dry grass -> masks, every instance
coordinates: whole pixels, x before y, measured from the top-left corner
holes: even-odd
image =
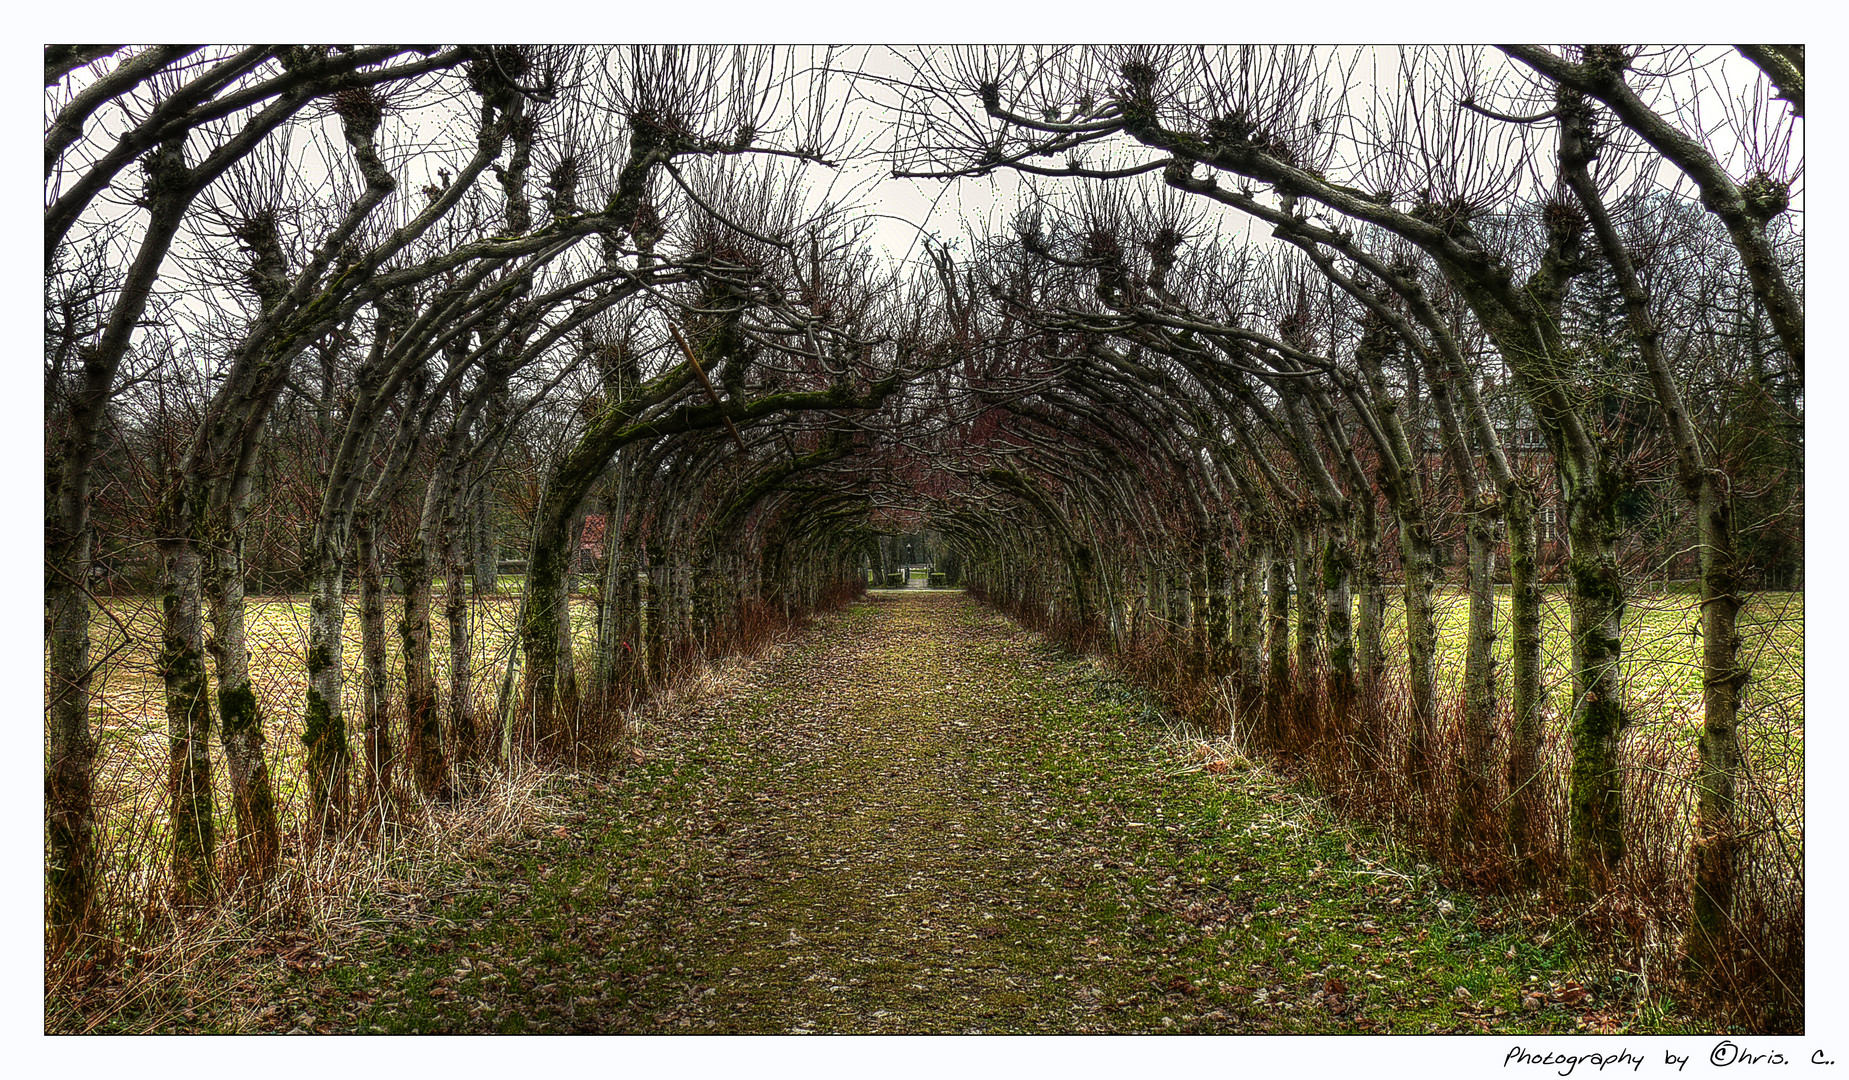
[[[169,900],[162,846],[151,836],[131,842],[120,832],[114,849],[103,852],[108,892],[98,900],[104,924],[87,935],[72,962],[46,965],[46,1031],[51,1033],[122,1032],[183,1029],[187,1018],[221,1000],[239,1001],[238,976],[253,956],[273,953],[287,965],[293,948],[309,942],[325,945],[340,937],[365,902],[419,892],[445,864],[478,854],[508,837],[531,834],[559,816],[564,808],[542,771],[530,768],[489,775],[471,797],[443,807],[418,804],[416,817],[314,847],[289,842],[275,876],[260,887],[234,887],[219,904],[189,909],[176,908]],[[253,1009],[261,1003],[241,1000],[238,1007]]]
[[[1439,760],[1423,786],[1406,771],[1411,726],[1400,674],[1391,673],[1377,695],[1357,701],[1346,727],[1339,725],[1318,681],[1298,679],[1292,641],[1292,695],[1282,704],[1282,730],[1264,731],[1261,700],[1243,694],[1235,678],[1212,681],[1189,673],[1187,631],[1152,621],[1138,640],[1126,642],[1109,658],[1114,667],[1209,737],[1195,753],[1204,768],[1263,758],[1311,782],[1348,820],[1380,826],[1388,836],[1478,890],[1520,897],[1559,921],[1558,933],[1581,943],[1587,958],[1636,983],[1642,995],[1708,997],[1703,1007],[1719,1021],[1759,1030],[1796,1030],[1803,1024],[1803,594],[1753,595],[1742,615],[1743,656],[1755,672],[1743,703],[1740,727],[1744,753],[1739,800],[1744,839],[1736,909],[1737,947],[1720,974],[1721,993],[1688,985],[1680,978],[1680,934],[1688,913],[1687,853],[1691,842],[1700,694],[1695,596],[1664,591],[1633,596],[1624,626],[1626,702],[1634,720],[1621,741],[1626,855],[1610,891],[1588,906],[1567,902],[1567,780],[1571,757],[1564,720],[1553,707],[1546,710],[1537,790],[1531,803],[1540,844],[1531,878],[1519,875],[1503,846],[1499,821],[1479,822],[1463,851],[1449,845],[1449,821],[1461,774],[1444,749],[1462,745],[1462,661],[1466,602],[1453,590],[1439,597],[1440,699],[1429,742]],[[1544,612],[1544,663],[1551,702],[1561,702],[1568,673],[1565,595],[1554,592]],[[1078,648],[1101,640],[1096,629],[1055,622],[1036,604],[1016,617]],[[1395,634],[1403,634],[1403,609],[1389,608],[1387,652],[1396,656]],[[1492,801],[1499,814],[1510,795],[1497,765]],[[1494,746],[1509,745],[1510,716],[1501,714]],[[1510,637],[1504,632],[1496,644],[1506,661]]]
[[[250,597],[247,609],[253,686],[263,717],[268,762],[284,837],[282,860],[261,888],[239,881],[229,787],[222,761],[213,770],[220,902],[187,910],[173,905],[165,782],[168,752],[162,681],[158,673],[159,607],[152,598],[114,600],[96,619],[94,699],[100,737],[97,783],[99,885],[89,929],[67,957],[46,963],[46,1031],[184,1029],[186,1018],[218,996],[239,993],[233,977],[253,951],[284,958],[304,941],[326,945],[367,902],[418,892],[441,865],[478,854],[501,839],[541,828],[562,811],[546,770],[522,753],[495,767],[458,769],[456,800],[436,806],[400,792],[364,828],[330,842],[308,843],[300,721],[306,687],[307,600],[296,597]],[[739,613],[726,637],[705,644],[725,655],[707,656],[689,647],[676,651],[652,696],[624,686],[608,701],[589,705],[572,721],[579,737],[549,766],[568,769],[612,762],[640,727],[734,684],[747,668],[741,657],[776,647],[800,624],[760,606]],[[475,716],[491,717],[519,611],[517,595],[472,599]],[[386,612],[391,738],[401,752],[404,746],[402,654],[394,627],[402,602],[389,597]],[[357,599],[350,597],[345,625],[346,709],[350,722],[358,710],[360,628]],[[593,603],[576,597],[571,614],[581,662],[595,638]],[[431,638],[438,687],[448,686],[447,636],[438,625]],[[838,608],[852,591],[827,599]]]
[[[340,1032],[1323,1032],[1676,1033],[1690,1020],[1637,1012],[1627,997],[1570,977],[1561,956],[1502,906],[1445,890],[1430,866],[1383,852],[1366,830],[1332,829],[1322,806],[1271,771],[1196,757],[1146,694],[953,593],[879,594],[762,665],[725,700],[699,699],[642,732],[643,758],[621,774],[574,782],[575,811],[561,826],[457,867],[419,907],[409,902],[276,981],[258,1030]]]

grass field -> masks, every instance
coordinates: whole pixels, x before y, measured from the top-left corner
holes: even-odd
[[[164,779],[168,765],[168,742],[158,652],[160,613],[158,597],[127,597],[114,600],[93,621],[94,704],[102,746],[97,775],[97,800],[106,849],[121,835],[134,850],[162,851],[161,833],[165,828]],[[251,596],[247,601],[247,631],[253,687],[262,712],[271,775],[286,823],[304,791],[300,730],[305,706],[308,599],[304,596]],[[521,607],[517,590],[472,601],[477,698],[496,693]],[[357,597],[350,595],[344,623],[345,705],[350,727],[356,724],[360,700],[361,623]],[[402,611],[402,598],[387,597],[385,608],[387,660],[394,702],[399,701],[403,686],[402,653],[396,627]],[[432,617],[432,653],[438,686],[448,692],[449,652],[440,586]],[[574,639],[587,647],[595,638],[595,606],[587,597],[573,598]],[[231,814],[228,782],[222,766],[213,770],[219,835],[228,834]],[[131,876],[157,872],[155,865],[127,868]],[[152,838],[152,844],[130,842]]]
[[[1149,695],[958,593],[880,590],[641,733],[632,766],[612,775],[555,778],[569,815],[446,863],[420,888],[378,894],[322,940],[288,942],[289,963],[245,957],[99,1019],[110,1032],[1050,1032],[1656,1034],[1705,1030],[1702,1023],[1640,993],[1635,979],[1588,963],[1517,905],[1448,888],[1413,854],[1344,824],[1289,780],[1170,726]]]
[[[97,790],[106,827],[139,833],[162,828],[167,741],[157,654],[159,607],[155,597],[114,600],[95,620],[93,654],[97,659],[96,701],[104,747]],[[1757,785],[1778,803],[1782,816],[1802,827],[1804,755],[1803,664],[1804,594],[1764,593],[1752,596],[1741,617],[1743,654],[1752,669],[1740,725]],[[1629,738],[1670,739],[1690,759],[1701,718],[1697,597],[1684,593],[1651,592],[1632,597],[1624,625],[1624,684],[1634,720]],[[298,800],[301,784],[299,726],[305,691],[306,597],[251,597],[248,608],[253,680],[263,714],[277,796],[286,808]],[[473,603],[477,670],[493,674],[478,683],[478,694],[491,695],[497,687],[520,608],[519,592],[509,590]],[[1445,589],[1437,595],[1441,692],[1460,693],[1467,601],[1460,589]],[[1564,590],[1549,591],[1544,612],[1544,671],[1549,694],[1556,707],[1565,700],[1569,650]],[[360,623],[356,597],[350,600],[345,624],[348,716],[358,711]],[[401,653],[395,628],[401,601],[388,596],[386,607],[387,651],[395,698],[402,683]],[[584,661],[594,638],[594,605],[581,595],[573,603],[574,630]],[[433,655],[439,686],[447,687],[448,653],[438,598],[433,626]],[[1396,640],[1403,632],[1403,608],[1390,593],[1387,628],[1389,658],[1399,656]],[[1498,689],[1506,694],[1510,636],[1505,631],[1495,643],[1503,674]],[[218,808],[228,814],[229,800],[220,768]],[[1505,629],[1508,598],[1500,597]]]
[[[1701,683],[1698,598],[1693,594],[1652,592],[1630,598],[1623,627],[1623,680],[1627,702],[1667,719],[1674,715],[1691,724],[1699,724]],[[1745,706],[1749,716],[1773,713],[1793,717],[1801,729],[1803,706],[1804,593],[1760,593],[1750,596],[1741,616],[1742,657],[1752,671]],[[1442,685],[1460,689],[1468,613],[1467,598],[1460,589],[1439,590],[1436,600]],[[1549,589],[1543,611],[1543,664],[1550,691],[1564,688],[1571,654],[1565,589]],[[1403,635],[1403,606],[1389,602],[1388,637]],[[1496,640],[1496,657],[1506,663],[1510,656],[1511,638],[1505,631]],[[1509,601],[1506,591],[1498,595],[1499,619],[1506,627]]]
[[[158,601],[123,597],[98,614],[95,624],[96,706],[103,745],[96,776],[105,908],[112,913],[105,935],[126,942],[159,939],[167,878],[166,733],[161,680],[157,669]],[[1627,821],[1635,814],[1639,843],[1631,846],[1626,871],[1654,904],[1673,903],[1688,848],[1695,738],[1700,724],[1697,605],[1693,595],[1658,592],[1632,597],[1624,626],[1624,685],[1634,722],[1626,733]],[[1740,724],[1749,760],[1740,794],[1742,811],[1758,838],[1749,871],[1755,895],[1794,896],[1801,909],[1804,847],[1803,594],[1753,595],[1740,620],[1744,658],[1753,669]],[[269,759],[285,832],[301,827],[304,784],[299,734],[305,689],[304,643],[308,611],[304,597],[252,597],[247,607],[254,685],[263,713]],[[520,610],[520,595],[512,591],[472,602],[480,702],[495,694]],[[1449,589],[1438,596],[1442,699],[1454,707],[1461,688],[1467,598]],[[1568,651],[1565,596],[1557,591],[1547,597],[1544,625],[1546,679],[1555,706],[1565,703]],[[348,896],[356,878],[309,867],[310,849],[286,844],[299,866],[284,868],[322,903]],[[360,623],[356,599],[350,601],[345,624],[346,708],[351,719],[359,708]],[[1569,753],[1559,714],[1549,713],[1543,756],[1556,803],[1562,798]],[[388,661],[394,701],[402,696],[401,652],[396,631],[401,600],[389,597],[385,609]],[[230,866],[231,810],[223,765],[215,769],[219,844]],[[578,596],[571,610],[582,663],[594,636],[592,600]],[[447,636],[438,617],[432,647],[440,687],[447,687]],[[1398,657],[1404,614],[1395,602],[1388,610],[1388,657]],[[1652,970],[1667,970],[1674,941],[1673,926],[1650,949]],[[439,846],[412,858],[433,866],[453,855],[453,846]],[[1506,631],[1496,645],[1501,660],[1509,657]]]
[[[1757,593],[1750,596],[1740,615],[1741,658],[1752,673],[1742,700],[1740,731],[1757,780],[1779,795],[1785,811],[1801,819],[1803,803],[1804,739],[1804,593]],[[1655,591],[1632,596],[1623,622],[1622,677],[1625,701],[1632,714],[1631,739],[1667,736],[1692,753],[1702,721],[1698,596],[1689,593]],[[1555,709],[1565,706],[1569,692],[1570,637],[1565,589],[1558,586],[1547,591],[1543,611],[1543,673],[1545,689]],[[1440,589],[1435,602],[1439,636],[1439,683],[1442,694],[1461,695],[1468,612],[1467,598],[1461,589]],[[1512,640],[1507,628],[1509,598],[1506,591],[1499,593],[1498,691],[1506,697]],[[1403,634],[1404,608],[1390,598],[1387,622],[1388,650],[1392,657]]]

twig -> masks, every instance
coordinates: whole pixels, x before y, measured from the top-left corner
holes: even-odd
[[[679,330],[671,321],[668,325],[674,338],[688,360],[700,382],[720,412],[720,416],[742,454],[746,449],[741,437],[732,420],[726,413],[724,404]]]

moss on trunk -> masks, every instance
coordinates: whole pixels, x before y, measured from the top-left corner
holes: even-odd
[[[1494,519],[1490,507],[1478,505],[1466,520],[1466,582],[1468,602],[1462,749],[1457,787],[1450,820],[1450,842],[1454,851],[1467,856],[1475,851],[1479,839],[1489,839],[1498,831],[1492,820],[1491,803],[1494,781],[1490,762],[1497,708],[1494,654],[1496,603],[1493,577],[1495,561]]]
[[[1275,550],[1267,565],[1268,575],[1267,585],[1268,611],[1267,634],[1268,660],[1263,738],[1274,744],[1283,738],[1291,699],[1289,645],[1290,628],[1289,615],[1290,561],[1277,556]]]
[[[1352,586],[1355,558],[1342,530],[1332,527],[1326,534],[1321,558],[1324,599],[1324,625],[1328,659],[1326,683],[1332,716],[1338,738],[1346,737],[1356,686],[1355,657],[1352,611]]]
[[[1528,884],[1534,880],[1536,847],[1535,822],[1540,805],[1539,762],[1543,712],[1546,705],[1541,666],[1541,605],[1533,495],[1526,486],[1516,483],[1504,492],[1504,515],[1509,533],[1511,593],[1511,733],[1507,764],[1508,807],[1505,822],[1508,844],[1518,880]]]
[[[212,773],[209,746],[214,718],[208,702],[203,658],[197,650],[169,641],[162,650],[162,667],[167,688],[169,751],[167,792],[172,838],[170,852],[176,899],[184,905],[208,901],[215,891],[215,827],[213,817]]]
[[[1624,853],[1621,774],[1618,759],[1618,740],[1627,719],[1620,692],[1621,627],[1626,601],[1616,559],[1618,477],[1602,470],[1592,476],[1580,476],[1562,486],[1567,491],[1570,552],[1568,561],[1573,703],[1568,726],[1573,755],[1569,778],[1569,834],[1572,892],[1583,901],[1602,893]]]
[[[1734,936],[1733,911],[1740,842],[1735,803],[1735,775],[1741,758],[1737,730],[1740,693],[1749,675],[1738,659],[1740,640],[1737,625],[1741,587],[1731,499],[1722,476],[1704,471],[1697,480],[1696,503],[1701,539],[1703,671],[1703,724],[1697,747],[1695,838],[1690,853],[1691,912],[1683,948],[1691,973],[1712,981],[1719,973]]]
[[[411,776],[419,794],[428,799],[442,798],[448,791],[449,781],[432,655],[430,619],[432,592],[429,564],[419,538],[413,538],[396,563],[399,578],[405,583],[402,612],[398,627],[405,680],[405,731]]]

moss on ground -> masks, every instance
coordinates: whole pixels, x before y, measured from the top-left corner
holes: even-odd
[[[1176,733],[1142,695],[955,593],[902,592],[871,597],[764,663],[744,687],[643,734],[640,759],[617,775],[560,781],[577,808],[556,827],[459,865],[444,892],[412,898],[311,962],[281,968],[256,1026],[280,1030],[470,1032],[1453,1032],[1672,1031],[1677,1024],[1626,1004],[1628,986],[1578,977],[1540,929],[1442,888],[1431,870],[1397,862],[1276,775]],[[245,1026],[225,1013],[201,1026]]]

